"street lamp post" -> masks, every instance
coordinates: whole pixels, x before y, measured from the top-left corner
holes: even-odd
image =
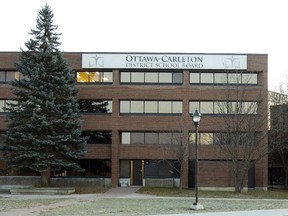
[[[195,201],[191,207],[191,209],[195,210],[199,210],[204,209],[203,205],[200,205],[198,202],[198,129],[201,118],[201,114],[199,113],[197,109],[196,109],[193,115],[192,114],[192,119],[196,130],[195,135]]]

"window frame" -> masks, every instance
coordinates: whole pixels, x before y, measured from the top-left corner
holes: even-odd
[[[255,86],[260,85],[259,80],[259,72],[251,71],[217,71],[210,70],[208,71],[201,71],[197,70],[197,71],[190,70],[189,73],[189,81],[190,85],[240,85],[244,85]],[[211,74],[213,82],[209,81],[210,82],[204,82],[202,76],[206,75],[205,74],[208,76],[208,74]],[[221,73],[224,77],[224,73],[227,76],[223,82],[219,81],[217,75],[220,75]],[[250,81],[245,82],[244,77],[248,77],[250,76],[251,77]],[[234,76],[240,76],[235,80]]]
[[[120,134],[121,139],[121,143],[119,144],[128,145],[171,145],[180,144],[174,139],[181,139],[181,132],[173,131],[166,132],[152,131],[121,131]],[[152,140],[148,137],[151,135],[154,137],[155,141]],[[142,141],[136,141],[138,140],[134,138],[138,137],[136,136],[140,137]]]
[[[121,115],[125,114],[134,115],[182,115],[183,113],[183,101],[181,100],[176,100],[170,101],[162,100],[156,101],[158,100],[119,100],[119,114]],[[137,103],[135,102],[142,103],[142,108],[139,109],[134,111],[132,107],[132,103]],[[150,103],[155,103],[154,108],[156,112],[148,111],[150,110],[145,107]],[[162,113],[161,109],[162,110],[164,111]],[[181,108],[181,113],[180,111]]]
[[[241,115],[259,115],[259,101],[233,101],[235,100],[227,101],[226,100],[220,101],[208,101],[210,100],[204,101],[189,101],[189,113],[190,115],[194,113],[194,112],[196,108],[201,114],[206,115],[236,115],[234,114]],[[213,103],[213,112],[209,113],[210,112],[203,112],[202,107],[203,104],[204,106],[204,103]],[[247,105],[245,104],[250,103],[252,107],[252,111],[246,111],[249,113],[242,112],[241,110],[243,110],[242,105]],[[219,111],[218,103],[226,103],[227,105],[225,110]],[[237,112],[234,112],[236,111],[230,112],[231,108],[233,108],[234,111],[236,107],[238,109],[241,111]],[[194,107],[191,106],[193,105]]]
[[[102,99],[83,99],[79,98],[78,100],[77,98],[78,108],[80,113],[83,114],[104,114],[102,115],[108,114],[112,114],[113,112],[113,100],[109,99],[106,100]],[[108,104],[107,106],[108,112],[93,112],[90,110],[88,109],[91,109],[92,105],[91,103],[87,108],[88,111],[83,111],[81,108],[81,104],[79,104],[79,101],[82,101],[83,103],[87,101],[87,102],[89,101],[93,101],[100,104],[103,104],[107,102]]]
[[[90,84],[97,85],[97,84],[104,85],[108,85],[113,83],[113,79],[114,75],[113,71],[109,70],[110,71],[102,70],[101,71],[95,70],[75,70],[75,76],[76,84],[79,85],[92,85]],[[89,80],[85,82],[86,81],[81,82],[80,79],[81,75],[78,76],[78,73],[83,73],[87,74],[87,76]],[[96,76],[97,72],[98,74],[99,78],[98,82],[96,79],[90,79],[90,77],[95,76]],[[110,81],[108,77],[108,80],[105,79],[107,75],[110,76]],[[94,75],[92,74],[95,73]]]
[[[160,85],[182,85],[183,83],[183,70],[179,71],[175,70],[171,71],[167,71],[143,70],[134,70],[132,71],[122,70],[118,73],[120,73],[120,84],[125,85],[127,84],[132,85]],[[132,76],[138,74],[143,74],[144,78],[140,80],[134,80],[134,82]],[[151,79],[148,79],[148,76],[152,74],[156,75],[154,77],[155,80]],[[131,78],[129,79],[125,78],[125,76]]]

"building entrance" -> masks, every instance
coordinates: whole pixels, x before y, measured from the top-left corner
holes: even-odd
[[[143,183],[143,160],[132,160],[132,168],[133,166],[132,171],[133,171],[132,174],[132,184],[135,185],[142,185]]]

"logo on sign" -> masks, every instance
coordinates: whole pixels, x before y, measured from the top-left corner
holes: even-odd
[[[89,57],[89,67],[93,68],[94,67],[104,67],[104,58],[97,55]]]
[[[225,69],[242,69],[243,67],[243,65],[241,65],[241,60],[238,58],[234,58],[236,57],[232,56],[228,58],[225,58],[223,61],[224,70]]]

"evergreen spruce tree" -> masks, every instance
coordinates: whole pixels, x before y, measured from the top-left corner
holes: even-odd
[[[81,137],[81,129],[79,112],[76,99],[77,90],[75,84],[75,78],[74,74],[58,48],[60,44],[59,39],[61,34],[56,33],[57,26],[53,24],[53,12],[47,4],[38,11],[36,30],[31,30],[32,39],[29,39],[25,44],[27,50],[21,52],[18,63],[16,65],[23,79],[12,81],[12,91],[15,96],[17,103],[11,103],[8,109],[10,113],[8,117],[8,127],[6,135],[7,139],[3,149],[4,154],[10,167],[27,168],[34,170],[41,173],[41,184],[48,187],[50,183],[51,171],[81,169],[75,159],[84,155],[86,150],[86,139]]]

